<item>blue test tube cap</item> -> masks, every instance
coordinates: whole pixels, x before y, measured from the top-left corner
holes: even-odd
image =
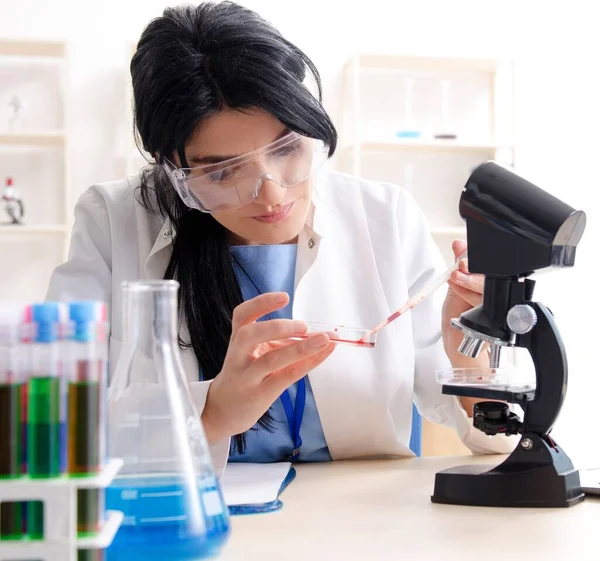
[[[56,302],[45,302],[47,303],[33,304],[31,307],[31,313],[32,321],[36,326],[34,337],[34,342],[39,343],[49,343],[56,342],[59,338],[60,304]]]
[[[69,319],[73,326],[72,339],[79,342],[90,342],[96,339],[96,328],[99,323],[105,321],[104,312],[104,303],[97,301],[78,301],[69,303]]]

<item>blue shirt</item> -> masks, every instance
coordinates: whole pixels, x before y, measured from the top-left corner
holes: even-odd
[[[294,243],[282,245],[261,245],[233,246],[231,250],[236,261],[234,266],[244,301],[267,292],[286,292],[290,298],[288,306],[260,319],[292,318],[297,247]],[[271,429],[265,429],[256,425],[246,433],[246,449],[243,455],[231,454],[228,461],[263,463],[285,461],[294,448],[282,402],[279,398],[272,406],[269,411],[273,421]],[[300,432],[302,443],[298,460],[307,462],[331,460],[323,432],[316,405],[308,377],[306,377],[306,404]],[[296,384],[288,389],[292,403],[295,404],[296,394]]]

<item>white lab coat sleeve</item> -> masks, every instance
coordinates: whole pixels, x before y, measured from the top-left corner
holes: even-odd
[[[212,459],[213,466],[218,477],[221,478],[223,475],[228,462],[231,443],[231,438],[224,438],[219,441],[210,444],[210,452]],[[212,379],[211,381],[194,382],[190,383],[190,389],[196,410],[202,412],[204,408]]]
[[[501,435],[490,437],[473,427],[472,420],[462,408],[458,397],[442,394],[441,387],[436,378],[436,371],[451,369],[451,364],[444,350],[442,337],[441,312],[447,289],[443,287],[417,306],[411,313],[415,353],[414,401],[421,415],[432,422],[445,425],[454,429],[464,444],[475,454],[510,453],[516,445],[518,438]],[[398,210],[398,221],[407,275],[407,284],[411,297],[447,268],[444,260],[429,231],[425,216],[412,197],[405,191],[401,189]]]
[[[56,268],[51,275],[46,300],[63,301],[82,299],[99,300],[107,303],[110,313],[112,277],[111,235],[108,213],[105,201],[100,193],[93,186],[81,195],[74,208],[74,221],[71,236],[68,260]]]
[[[52,273],[46,295],[46,300],[59,301],[67,301],[87,299],[103,301],[107,304],[111,323],[121,317],[120,313],[111,313],[113,275],[113,259],[110,218],[106,200],[101,191],[95,187],[91,187],[81,195],[74,209],[74,220],[70,243],[69,255],[67,261],[56,268]],[[215,471],[218,475],[223,473],[228,459],[230,442],[228,438],[209,446]],[[205,404],[210,382],[190,382],[189,387],[197,411],[200,416]],[[111,380],[122,346],[122,341],[111,336],[109,347],[109,379]],[[130,259],[138,259],[138,255],[131,255]]]

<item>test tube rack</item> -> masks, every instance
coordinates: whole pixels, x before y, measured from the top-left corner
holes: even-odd
[[[123,513],[116,511],[107,511],[101,532],[92,537],[77,538],[77,489],[101,489],[109,486],[123,465],[122,459],[110,459],[99,473],[89,477],[80,477],[76,478],[65,475],[56,478],[40,479],[32,479],[25,477],[9,480],[0,480],[0,502],[17,502],[40,501],[44,506],[44,537],[40,540],[28,540],[0,541],[0,561],[77,561],[79,550],[105,549],[110,546],[123,520]]]

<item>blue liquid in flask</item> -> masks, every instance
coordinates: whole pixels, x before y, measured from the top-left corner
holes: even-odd
[[[124,515],[124,520],[112,544],[106,551],[106,561],[196,561],[214,558],[219,555],[229,536],[230,530],[229,513],[215,480],[202,479],[197,488],[204,515],[205,530],[202,534],[191,535],[189,530],[186,509],[185,486],[180,477],[160,476],[119,478],[106,491],[106,509],[121,511]]]

